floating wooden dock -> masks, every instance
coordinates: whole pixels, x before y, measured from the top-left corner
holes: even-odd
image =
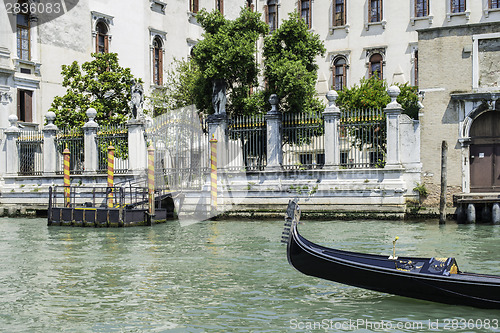
[[[460,223],[471,223],[480,222],[498,224],[500,223],[500,193],[496,192],[490,193],[462,193],[453,196],[454,206],[457,207],[457,221]]]
[[[178,201],[178,208],[182,203],[182,195],[175,192],[155,192],[154,209],[149,206],[148,193],[148,188],[142,187],[94,187],[88,188],[80,186],[57,186],[49,188],[48,226],[107,227],[122,227],[151,225],[165,222],[176,217],[176,212],[174,200]]]

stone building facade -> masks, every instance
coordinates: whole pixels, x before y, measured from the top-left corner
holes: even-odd
[[[436,201],[439,194],[441,159],[441,143],[444,139],[448,144],[448,185],[450,194],[461,192],[500,192],[500,171],[494,160],[500,155],[499,141],[500,137],[499,104],[497,100],[500,96],[500,46],[500,23],[493,22],[434,28],[419,30],[420,90],[424,92],[424,103],[427,107],[423,111],[420,118],[422,128],[421,139],[422,144],[423,180],[431,191],[430,201]]]
[[[44,122],[44,117],[54,97],[64,93],[61,83],[61,65],[89,60],[92,52],[117,52],[122,66],[131,68],[133,75],[143,79],[146,96],[155,86],[163,84],[163,77],[173,59],[187,58],[192,48],[201,37],[202,31],[193,14],[202,8],[220,10],[229,19],[236,19],[241,7],[247,6],[262,13],[262,18],[275,30],[290,12],[297,10],[313,32],[319,34],[327,49],[326,55],[317,59],[319,67],[317,87],[319,95],[324,95],[332,87],[339,90],[357,83],[360,79],[375,75],[382,77],[391,84],[395,82],[408,82],[419,87],[425,94],[422,116],[422,158],[425,182],[434,194],[439,183],[439,145],[442,138],[447,138],[450,148],[449,184],[457,191],[470,191],[468,132],[464,132],[473,121],[467,117],[484,99],[470,93],[486,93],[493,109],[496,99],[496,72],[483,64],[494,64],[496,59],[496,42],[492,43],[500,17],[500,1],[486,0],[469,1],[461,0],[225,0],[125,0],[117,2],[110,0],[65,0],[61,3],[74,4],[73,8],[62,15],[46,23],[38,24],[36,15],[20,15],[3,7],[0,11],[0,128],[9,127],[8,116],[15,113],[24,127],[36,127]],[[5,0],[4,3],[39,4],[40,0]],[[13,19],[15,30],[9,24]]]

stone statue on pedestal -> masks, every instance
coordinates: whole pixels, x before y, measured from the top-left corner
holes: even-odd
[[[216,114],[225,115],[226,113],[226,85],[224,80],[215,80],[213,84],[213,88],[212,101],[215,113]]]
[[[129,103],[129,107],[130,107],[133,119],[138,119],[143,117],[143,111],[144,93],[143,89],[142,84],[138,83],[139,82],[134,82],[133,86],[131,88],[131,100]]]

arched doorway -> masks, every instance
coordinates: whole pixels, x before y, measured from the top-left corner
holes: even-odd
[[[500,192],[500,111],[487,111],[478,116],[471,125],[470,132],[471,143],[470,148],[470,191],[475,193],[482,192]]]

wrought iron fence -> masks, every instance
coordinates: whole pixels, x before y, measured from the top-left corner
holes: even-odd
[[[382,109],[366,109],[362,110],[342,110],[339,126],[340,160],[340,166],[343,168],[383,168],[385,164],[386,146],[386,129],[385,116]]]
[[[122,174],[128,172],[129,166],[128,132],[127,126],[123,124],[121,125],[117,125],[103,126],[99,127],[97,134],[98,158],[98,173],[107,173],[107,161],[108,147],[112,145],[115,149],[114,156],[114,174]]]
[[[82,174],[84,167],[84,138],[83,131],[79,128],[62,128],[58,133],[56,138],[58,158],[57,157],[56,174],[63,174],[64,160],[63,152],[67,147],[70,152],[70,174]]]
[[[152,125],[148,127],[146,131],[148,143],[154,147],[155,155],[155,188],[163,190],[183,190],[190,189],[194,190],[201,189],[205,182],[209,171],[208,154],[208,135],[203,131],[201,122],[197,111],[193,106],[189,106],[176,110],[171,111],[154,118]]]
[[[43,172],[43,134],[42,130],[32,131],[29,130],[25,131],[21,131],[20,135],[17,140],[17,144],[19,160],[19,164],[18,175],[41,175]]]
[[[248,116],[234,116],[228,119],[227,137],[228,139],[226,150],[226,160],[224,164],[227,168],[235,170],[244,169],[248,171],[257,170],[263,170],[266,165],[266,145],[267,141],[266,136],[266,122],[263,114],[259,114]]]
[[[309,114],[305,113],[284,113],[282,116],[282,133],[283,155],[283,167],[286,169],[307,169],[322,168],[325,164],[324,141],[324,120],[321,112]]]

